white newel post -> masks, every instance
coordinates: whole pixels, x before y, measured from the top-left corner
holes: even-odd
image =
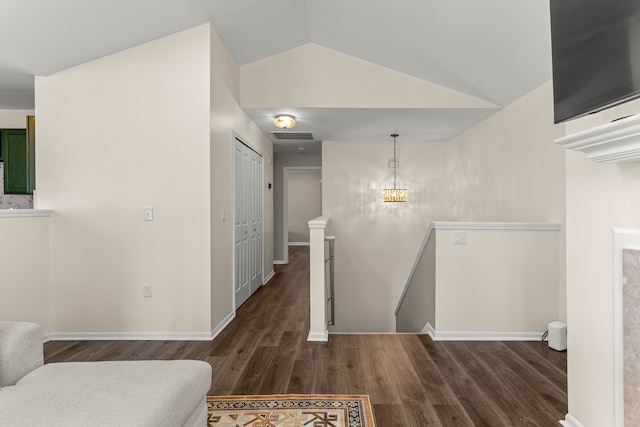
[[[322,216],[308,222],[310,233],[310,328],[308,336],[308,341],[328,341],[328,335],[326,309],[326,305],[327,297],[325,293],[325,231],[328,225],[329,220],[329,216]]]

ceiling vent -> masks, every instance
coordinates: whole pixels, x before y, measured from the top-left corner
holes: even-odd
[[[276,139],[281,140],[310,140],[308,141],[314,140],[313,136],[311,132],[285,132],[273,131],[272,134]]]

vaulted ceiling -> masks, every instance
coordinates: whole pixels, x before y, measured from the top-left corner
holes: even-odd
[[[447,139],[459,133],[542,84],[551,78],[549,2],[536,0],[393,0],[157,0],[0,0],[0,109],[30,109],[34,107],[33,75],[46,75],[210,21],[242,67],[310,43],[443,88],[479,101],[484,106],[473,109],[431,105],[426,108],[351,108],[287,105],[289,111],[300,116],[299,129],[313,130],[318,139],[347,139],[386,138],[395,131],[407,140]],[[259,108],[254,106],[245,110],[267,134],[274,130],[268,118],[282,111],[271,107]]]

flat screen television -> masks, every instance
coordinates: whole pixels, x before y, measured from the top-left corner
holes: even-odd
[[[554,105],[554,122],[558,123],[598,111],[640,96],[640,0],[550,0]]]

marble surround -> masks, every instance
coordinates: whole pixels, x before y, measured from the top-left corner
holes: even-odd
[[[4,194],[4,164],[0,160],[0,209],[33,209],[33,195],[8,195]]]
[[[624,426],[640,426],[640,336],[638,332],[640,328],[640,288],[640,250],[634,249],[623,249],[622,254],[622,316],[623,344],[624,422]]]

